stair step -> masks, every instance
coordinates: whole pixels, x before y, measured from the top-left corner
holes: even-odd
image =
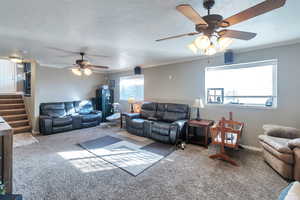
[[[7,95],[4,94],[2,95],[0,95],[0,99],[22,99],[22,95],[14,94],[5,94]]]
[[[13,129],[14,134],[22,133],[27,132],[31,132],[31,126],[23,126],[14,128]]]
[[[11,98],[13,99],[0,99],[0,104],[16,104],[23,103],[23,99]]]
[[[18,109],[25,108],[25,105],[21,103],[17,103],[19,104],[0,104],[0,110],[11,109]]]
[[[22,114],[26,114],[26,112],[24,108],[22,109],[12,109],[0,110],[0,116],[5,115],[9,115]]]
[[[2,116],[4,120],[8,122],[12,121],[23,120],[28,119],[27,114],[18,114],[16,115],[6,115]]]
[[[24,126],[28,126],[29,124],[29,120],[18,120],[16,121],[12,121],[8,122],[9,125],[14,128]]]

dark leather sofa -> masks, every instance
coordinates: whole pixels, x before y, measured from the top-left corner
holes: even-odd
[[[131,113],[126,116],[126,128],[128,132],[136,135],[141,136],[148,137],[153,139],[164,143],[175,144],[177,140],[185,135],[185,127],[186,123],[189,118],[189,106],[184,104],[160,103],[149,102],[143,104],[141,108],[141,112],[137,114],[135,113],[131,114]]]
[[[71,130],[96,126],[100,124],[102,116],[101,111],[94,110],[93,102],[89,100],[85,100],[81,101],[66,102],[48,103],[40,103],[40,110],[39,125],[40,133],[45,135],[50,134],[67,131]]]

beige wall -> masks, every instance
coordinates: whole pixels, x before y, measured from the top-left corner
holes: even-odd
[[[223,116],[227,117],[230,110],[234,112],[234,119],[246,122],[246,126],[242,140],[243,144],[251,146],[259,146],[257,140],[257,136],[262,133],[262,125],[268,123],[278,124],[300,128],[300,103],[299,105],[300,95],[299,89],[300,83],[300,64],[299,60],[300,44],[257,50],[243,53],[235,54],[235,63],[241,63],[274,59],[278,59],[278,108],[273,110],[267,109],[243,108],[206,106],[201,112],[202,118],[218,120]],[[223,56],[218,56],[195,61],[149,68],[144,69],[145,85],[145,100],[164,102],[192,103],[197,97],[205,98],[204,73],[205,67],[210,66],[216,66],[223,65]],[[120,76],[131,74],[131,72],[124,72],[122,73],[115,73],[110,75],[108,79],[114,79],[118,82]],[[115,96],[118,97],[119,92],[117,87]],[[168,78],[172,75],[172,79]]]
[[[95,92],[97,87],[105,83],[105,78],[104,74],[94,73],[90,76],[75,76],[70,70],[66,69],[61,69],[42,66],[37,65],[34,68],[32,84],[33,85],[32,92],[32,96],[29,101],[30,101],[29,105],[32,105],[31,110],[33,129],[36,133],[38,130],[38,125],[39,107],[40,103],[81,100],[87,99],[95,97]]]

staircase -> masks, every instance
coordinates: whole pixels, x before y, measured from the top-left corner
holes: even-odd
[[[0,95],[0,116],[2,116],[7,123],[13,128],[14,134],[29,132],[31,132],[31,128],[25,108],[25,105],[23,100],[22,95],[13,94],[11,95]]]

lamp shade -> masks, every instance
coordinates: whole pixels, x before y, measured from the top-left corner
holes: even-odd
[[[198,48],[202,50],[206,49],[210,46],[211,42],[209,38],[210,37],[205,36],[207,35],[201,35],[203,36],[199,36],[195,41],[195,44]]]
[[[81,70],[77,68],[73,68],[72,70],[73,74],[78,75],[76,76],[81,76],[82,74]]]
[[[217,50],[214,44],[211,44],[207,49],[206,48],[204,52],[206,53],[204,54],[210,56],[215,54],[216,52],[217,54]]]
[[[193,107],[198,108],[204,108],[203,100],[201,99],[195,99],[193,106]]]
[[[92,70],[88,68],[85,68],[84,70],[84,74],[88,76],[90,76],[92,74]]]
[[[194,54],[197,54],[198,49],[197,48],[197,47],[194,42],[190,44],[187,46]]]
[[[218,42],[220,50],[225,50],[233,41],[233,39],[226,37],[220,37],[218,40]]]
[[[129,98],[128,99],[128,103],[130,104],[134,104],[135,102],[135,98],[131,97]]]

